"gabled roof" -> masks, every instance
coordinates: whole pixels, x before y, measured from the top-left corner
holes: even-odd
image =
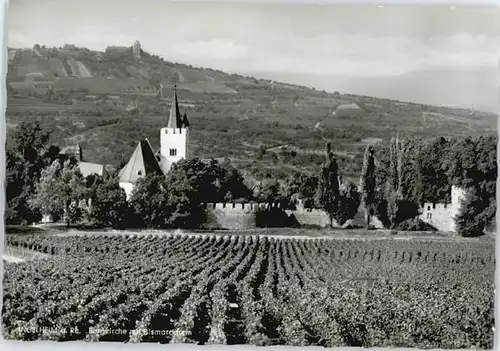
[[[104,165],[94,163],[84,162],[79,162],[78,165],[79,169],[82,174],[83,177],[86,177],[92,174],[95,174],[103,177],[106,171]]]
[[[170,112],[169,119],[167,124],[167,128],[182,128],[182,118],[179,109],[178,101],[176,92],[176,88],[174,85],[174,90]]]
[[[119,181],[124,182],[135,183],[140,178],[152,173],[163,174],[149,142],[147,138],[139,142],[129,161],[119,173]]]

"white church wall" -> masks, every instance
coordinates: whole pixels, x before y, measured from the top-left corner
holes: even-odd
[[[126,182],[119,182],[119,186],[125,191],[126,195],[126,199],[129,200],[131,196],[132,192],[134,188],[134,186],[132,183]]]

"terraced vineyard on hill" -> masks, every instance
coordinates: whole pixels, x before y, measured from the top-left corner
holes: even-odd
[[[330,140],[335,151],[345,154],[337,160],[346,177],[358,178],[361,170],[362,159],[367,142],[378,140],[383,147],[397,132],[401,138],[428,138],[496,134],[497,118],[495,114],[466,109],[433,106],[351,94],[329,93],[308,87],[249,77],[167,61],[153,54],[143,52],[140,60],[134,56],[131,47],[123,52],[101,52],[68,45],[62,48],[10,49],[11,57],[7,77],[8,97],[6,117],[9,128],[22,122],[36,120],[46,129],[52,131],[52,143],[63,147],[81,144],[87,161],[110,165],[116,169],[133,152],[138,140],[147,137],[155,149],[159,147],[159,129],[165,126],[169,110],[173,78],[177,80],[182,111],[187,113],[191,126],[189,141],[189,155],[204,158],[218,158],[229,157],[236,166],[255,179],[282,178],[299,170],[309,173],[317,173],[324,158],[314,156],[319,152],[323,152],[325,140]],[[289,145],[290,149],[259,153],[263,149],[272,149],[281,145]],[[157,93],[163,81],[163,98]],[[299,150],[290,155],[292,149]]]
[[[270,238],[257,236],[187,235],[154,236],[150,235],[91,236],[7,235],[7,247],[42,252],[53,256],[33,263],[5,263],[3,314],[4,332],[7,338],[30,340],[37,339],[148,342],[171,342],[273,345],[382,346],[445,348],[493,347],[494,245],[489,243],[421,240],[358,240]]]

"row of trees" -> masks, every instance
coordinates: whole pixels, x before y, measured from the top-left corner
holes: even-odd
[[[326,148],[326,159],[318,175],[298,173],[291,176],[285,181],[270,181],[253,190],[240,173],[228,160],[221,163],[214,160],[207,163],[195,158],[186,159],[175,164],[167,175],[150,175],[139,181],[129,202],[125,196],[116,178],[104,179],[94,176],[83,178],[75,161],[59,154],[59,148],[50,145],[50,135],[42,130],[38,124],[22,123],[10,133],[7,142],[7,223],[38,222],[43,214],[51,214],[57,217],[64,215],[68,225],[84,217],[91,222],[105,226],[198,227],[205,219],[202,203],[214,202],[255,201],[279,202],[284,206],[293,206],[297,199],[301,199],[305,207],[321,208],[329,213],[331,221],[342,225],[355,216],[361,203],[365,213],[366,226],[370,228],[371,218],[374,214],[389,228],[407,227],[406,219],[415,220],[422,201],[449,201],[450,185],[456,185],[468,190],[462,213],[456,218],[459,231],[464,235],[474,235],[482,231],[491,222],[496,210],[496,139],[492,137],[446,139],[442,138],[429,141],[392,139],[388,147],[375,150],[373,146],[366,147],[359,186],[344,181],[330,144]]]
[[[401,140],[397,137],[391,139],[388,147],[379,149],[376,155],[373,146],[369,145],[365,151],[359,186],[343,183],[336,160],[327,144],[327,160],[323,165],[320,176],[302,174],[288,182],[289,191],[301,197],[306,207],[321,207],[330,214],[330,219],[340,224],[354,217],[360,203],[364,211],[366,227],[370,228],[371,218],[374,214],[381,220],[385,227],[395,229],[412,229],[417,230],[430,229],[428,225],[418,220],[419,210],[423,202],[451,202],[451,185],[466,189],[466,195],[461,204],[461,210],[455,219],[457,231],[464,236],[480,235],[493,220],[496,212],[496,183],[497,173],[496,150],[497,139],[492,136],[473,137],[447,139],[441,138],[426,141],[417,139]]]
[[[184,210],[193,210],[202,203],[215,202],[246,201],[252,199],[252,193],[245,183],[242,174],[226,160],[221,164],[214,160],[206,164],[197,158],[182,160],[173,167],[165,179],[164,175],[146,177],[138,183],[129,205],[125,199],[125,194],[118,184],[116,174],[107,179],[96,176],[83,177],[79,170],[76,160],[60,154],[60,149],[56,146],[51,145],[51,135],[43,130],[37,122],[31,123],[25,122],[20,124],[10,132],[7,139],[6,180],[6,197],[7,207],[5,218],[7,224],[15,224],[39,222],[43,215],[50,214],[59,219],[64,215],[68,225],[85,217],[90,221],[102,225],[122,226],[141,223],[150,226],[182,226],[190,223],[184,222],[180,218],[187,216]],[[165,223],[159,224],[155,211],[159,210],[171,213]],[[133,223],[124,222],[132,217]]]
[[[94,175],[83,178],[77,166],[69,160],[61,164],[61,160],[55,160],[50,166],[43,170],[35,188],[34,197],[28,202],[32,209],[38,210],[43,214],[50,214],[57,218],[64,217],[68,226],[84,217],[87,221],[100,226],[111,226],[115,228],[132,227],[177,228],[196,228],[205,222],[205,212],[203,204],[210,201],[232,201],[237,197],[249,197],[251,191],[243,184],[243,178],[235,168],[228,164],[220,164],[214,160],[207,164],[196,158],[178,161],[167,174],[150,174],[139,180],[134,189],[131,199],[127,202],[125,193],[119,185],[116,177],[105,179]]]

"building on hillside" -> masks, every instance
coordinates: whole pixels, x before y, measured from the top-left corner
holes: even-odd
[[[81,172],[83,177],[86,177],[90,175],[95,175],[103,177],[107,177],[107,172],[104,165],[95,163],[86,162],[80,161],[78,164],[80,171]]]
[[[82,161],[83,159],[83,153],[80,144],[75,145],[67,146],[61,149],[60,153],[69,157],[73,157],[78,161]]]
[[[141,45],[139,41],[135,41],[133,45],[133,53],[136,58],[139,59],[141,58]]]
[[[461,209],[461,202],[465,195],[465,190],[456,186],[452,186],[451,191],[451,202],[449,203],[443,202],[437,203],[426,202],[422,204],[421,203],[419,219],[440,231],[447,232],[456,232],[455,218],[459,213]]]
[[[139,142],[127,164],[119,171],[119,184],[124,190],[129,200],[137,180],[151,173],[155,173],[166,174],[174,163],[182,159],[187,157],[187,143],[189,122],[185,113],[181,115],[178,102],[176,86],[174,88],[172,102],[166,127],[160,129],[160,147],[155,155],[148,140],[145,139]]]
[[[90,175],[95,175],[107,178],[108,174],[104,165],[95,163],[87,162],[84,161],[83,154],[81,146],[78,144],[74,146],[68,146],[64,148],[59,152],[62,154],[70,157],[74,157],[78,162],[78,166],[81,173],[84,178]]]

